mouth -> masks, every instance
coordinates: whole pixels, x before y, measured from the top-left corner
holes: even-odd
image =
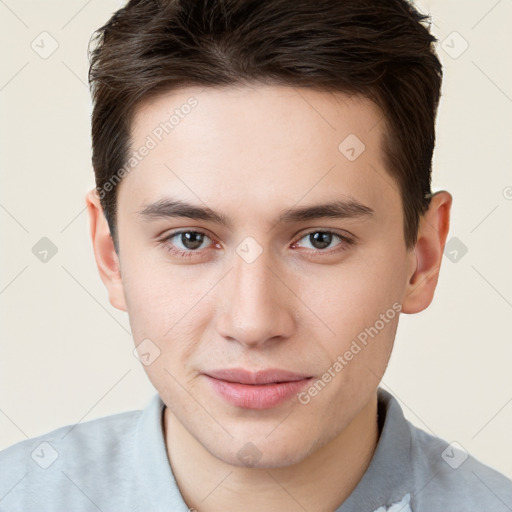
[[[215,392],[232,405],[246,409],[269,409],[282,404],[290,399],[309,383],[313,376],[277,369],[271,369],[254,372],[236,368],[210,371],[203,373]]]

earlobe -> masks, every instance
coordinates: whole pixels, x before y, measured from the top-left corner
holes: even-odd
[[[105,217],[98,197],[94,188],[86,196],[86,203],[88,212],[90,227],[90,231],[96,263],[102,280],[108,291],[110,303],[118,309],[126,311],[126,306],[123,287],[119,258],[116,252],[108,224]]]
[[[417,241],[411,256],[415,257],[416,262],[405,291],[402,313],[417,313],[427,308],[432,301],[437,283],[445,244],[449,229],[450,219],[450,210],[452,202],[452,197],[447,191],[440,191],[432,196],[428,211],[420,219]]]

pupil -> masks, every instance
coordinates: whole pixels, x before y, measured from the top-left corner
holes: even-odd
[[[204,234],[196,232],[186,232],[181,234],[181,240],[184,246],[188,249],[196,249],[202,245],[203,239]]]
[[[313,246],[318,249],[323,249],[329,246],[332,241],[332,233],[317,232],[309,235],[310,236],[310,240]]]

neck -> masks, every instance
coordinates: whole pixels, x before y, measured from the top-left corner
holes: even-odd
[[[377,393],[369,401],[347,427],[333,439],[301,461],[293,465],[279,468],[243,468],[230,465],[213,456],[189,433],[166,407],[164,417],[164,430],[169,460],[180,491],[189,508],[198,512],[209,512],[239,510],[239,504],[244,503],[243,509],[248,512],[265,510],[271,512],[275,510],[322,512],[334,510],[342,504],[358,484],[369,465],[378,441],[379,433],[377,418]]]

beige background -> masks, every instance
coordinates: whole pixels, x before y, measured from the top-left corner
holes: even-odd
[[[111,307],[95,268],[84,208],[84,193],[94,185],[90,159],[89,117],[91,110],[87,84],[87,46],[90,35],[122,4],[118,1],[82,0],[39,1],[1,0],[0,24],[3,41],[0,75],[0,160],[2,179],[0,194],[1,255],[0,270],[1,345],[0,448],[58,427],[144,406],[154,392],[133,353],[127,316]],[[445,188],[454,194],[450,249],[453,261],[446,256],[435,301],[427,311],[413,316],[402,315],[394,354],[382,385],[396,395],[410,421],[448,441],[455,441],[484,462],[512,477],[510,434],[512,430],[512,378],[510,368],[512,357],[512,152],[512,31],[512,1],[425,0],[419,5],[432,13],[445,73],[444,92],[438,124],[438,144],[435,157],[434,190]],[[32,253],[33,246],[43,237],[49,238],[59,251],[44,264]],[[43,58],[31,48],[32,40],[39,52],[50,52],[54,39],[59,44],[54,53]]]

